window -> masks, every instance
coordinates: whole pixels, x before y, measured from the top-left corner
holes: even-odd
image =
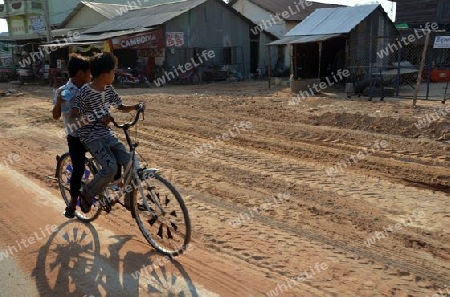
[[[22,7],[22,3],[24,2],[20,2],[16,3],[12,3],[11,5],[14,10],[20,9]]]
[[[32,9],[42,9],[42,4],[38,2],[32,2]]]

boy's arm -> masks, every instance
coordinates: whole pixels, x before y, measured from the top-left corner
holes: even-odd
[[[83,127],[96,121],[95,117],[94,116],[90,114],[86,115],[82,115],[79,109],[75,107],[71,109],[70,118],[70,123],[73,123],[77,125],[79,129],[80,128]]]
[[[86,125],[89,124],[89,120],[87,116],[85,115],[84,114],[84,110],[83,97],[79,94],[71,101],[70,106],[71,110],[70,115],[70,122],[75,123],[76,123],[81,127]]]
[[[61,116],[61,108],[62,102],[61,91],[57,91],[55,95],[54,102],[54,106],[52,112],[54,120],[55,119],[59,119]]]
[[[70,116],[70,120],[74,120],[73,121],[80,117],[82,112],[82,102],[80,94],[78,94],[70,103],[70,111],[71,109]]]
[[[124,105],[121,98],[111,85],[112,93],[112,95],[110,103],[111,104],[114,106],[116,106],[119,111],[126,113],[133,111],[138,110],[139,106],[139,104],[133,105]]]
[[[122,105],[124,104],[120,105],[116,108],[122,112],[129,112],[133,111],[138,110],[139,106],[139,104],[133,105]]]

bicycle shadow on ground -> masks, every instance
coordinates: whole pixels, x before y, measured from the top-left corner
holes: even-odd
[[[196,288],[186,271],[178,261],[168,258],[152,250],[146,253],[141,253],[130,250],[122,250],[125,244],[134,237],[130,235],[112,235],[102,241],[93,225],[84,223],[78,220],[71,220],[62,224],[49,238],[45,245],[39,249],[36,265],[32,275],[36,280],[36,285],[40,296],[88,296],[125,296],[129,297],[140,296],[186,296],[199,297]],[[99,250],[102,243],[103,251]]]

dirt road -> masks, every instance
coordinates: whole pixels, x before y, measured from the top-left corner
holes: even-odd
[[[0,245],[16,263],[1,266],[17,265],[23,277],[32,276],[32,286],[39,296],[401,296],[414,297],[445,293],[450,283],[450,233],[445,228],[450,221],[448,152],[444,144],[436,141],[447,129],[445,120],[437,120],[422,128],[414,124],[441,105],[420,101],[418,110],[410,108],[410,103],[392,100],[369,102],[360,99],[310,98],[289,106],[290,95],[283,89],[268,90],[264,83],[238,83],[142,90],[138,89],[118,90],[128,102],[146,101],[149,110],[137,133],[142,157],[176,185],[186,199],[193,225],[192,250],[167,264],[147,244],[129,214],[120,208],[88,225],[62,217],[63,204],[53,177],[56,154],[66,151],[64,139],[60,138],[61,124],[50,119],[50,88],[23,86],[24,96],[0,98],[1,162],[19,156],[0,171],[1,222]],[[22,242],[32,237],[35,241],[26,248]]]

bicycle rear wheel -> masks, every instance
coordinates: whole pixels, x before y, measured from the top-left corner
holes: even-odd
[[[165,179],[158,174],[152,171],[146,171],[144,174],[145,179],[141,180],[144,196],[138,191],[134,191],[130,193],[131,211],[142,233],[148,242],[158,251],[164,254],[172,257],[180,255],[187,250],[190,241],[191,233],[191,226],[188,211],[182,198],[178,191]]]
[[[68,206],[71,198],[70,193],[70,182],[72,171],[72,164],[69,153],[64,153],[59,159],[57,164],[56,175],[57,180],[60,188],[61,194],[67,206]],[[88,222],[95,220],[99,215],[101,210],[98,204],[95,201],[89,213],[83,213],[78,205],[76,209],[75,214],[77,218],[83,221]],[[86,184],[92,179],[94,175],[88,165],[87,163],[85,170],[82,180],[82,187]]]

